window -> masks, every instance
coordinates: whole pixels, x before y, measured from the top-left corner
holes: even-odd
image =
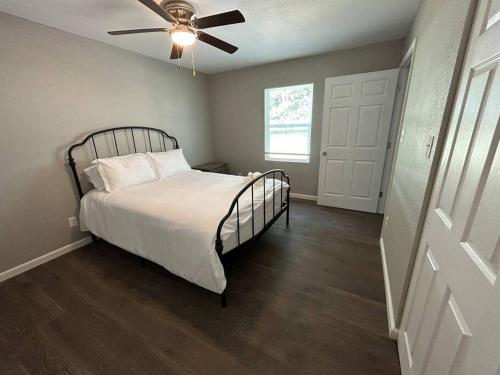
[[[265,89],[265,159],[277,161],[299,162],[308,163],[310,159],[310,145],[313,98],[313,84],[307,84],[294,86]]]

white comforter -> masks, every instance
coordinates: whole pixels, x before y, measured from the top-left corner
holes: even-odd
[[[245,186],[244,177],[202,172],[193,170],[175,175],[162,180],[141,185],[110,193],[94,190],[87,193],[81,200],[80,221],[82,230],[88,230],[109,242],[161,265],[171,272],[194,283],[217,293],[222,293],[227,285],[223,267],[215,250],[215,239],[218,224],[227,212],[234,197]],[[240,221],[240,243],[252,236],[251,203],[251,193],[250,188],[241,198],[239,203]],[[221,234],[224,246],[224,253],[237,246],[236,208],[223,227]],[[264,226],[264,209],[263,205],[264,185],[254,184],[254,216],[255,234]],[[273,180],[266,180],[266,223],[273,218]],[[281,198],[285,199],[287,184],[281,192],[280,180],[275,180],[274,189],[275,211],[280,209]]]

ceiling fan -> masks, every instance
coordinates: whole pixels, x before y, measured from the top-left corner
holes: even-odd
[[[246,22],[240,11],[235,10],[217,14],[199,18],[196,17],[196,10],[194,6],[187,1],[179,0],[163,0],[160,4],[152,0],[138,0],[167,21],[172,24],[172,28],[153,28],[112,31],[108,32],[111,35],[119,35],[143,33],[158,32],[168,32],[173,41],[170,59],[181,59],[184,47],[194,44],[197,39],[212,46],[231,54],[235,53],[239,48],[220,39],[199,30],[208,28]]]

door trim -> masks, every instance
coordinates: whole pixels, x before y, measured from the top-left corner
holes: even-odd
[[[389,158],[388,165],[388,170],[384,169],[382,179],[381,191],[383,192],[383,197],[380,198],[377,210],[378,213],[385,213],[385,207],[389,197],[393,177],[395,160],[399,146],[399,141],[401,134],[408,94],[408,90],[411,83],[411,79],[413,70],[416,50],[417,38],[415,38],[405,53],[399,65],[400,70],[409,63],[410,65],[402,102],[399,109],[400,113],[398,123],[391,123],[391,128],[395,126],[397,127],[397,131],[393,133],[395,135],[389,141],[392,146],[392,152],[387,152],[385,156]],[[394,105],[391,121],[395,121],[396,109],[397,111],[396,105]],[[384,181],[384,175],[389,172],[388,178]]]
[[[377,212],[381,213],[385,213],[385,208],[390,196],[396,157],[399,147],[399,141],[402,129],[402,125],[404,120],[409,88],[411,81],[416,49],[417,38],[415,38],[405,53],[399,65],[400,69],[409,63],[410,65],[404,94],[400,109],[401,111],[394,138],[390,140],[393,145],[393,150],[390,163],[390,175],[386,182],[386,186],[382,188],[385,193],[385,199],[383,203],[384,207]],[[396,324],[396,322],[389,277],[383,237],[382,234],[379,241],[380,245],[384,280],[389,337],[395,340],[398,339],[399,330]],[[386,221],[384,216],[383,225],[385,225]],[[393,113],[393,120],[396,113]]]

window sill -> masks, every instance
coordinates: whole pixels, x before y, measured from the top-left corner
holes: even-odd
[[[292,163],[306,164],[310,164],[310,158],[309,158],[306,160],[301,160],[287,159],[273,158],[265,157],[265,161],[279,162]]]

